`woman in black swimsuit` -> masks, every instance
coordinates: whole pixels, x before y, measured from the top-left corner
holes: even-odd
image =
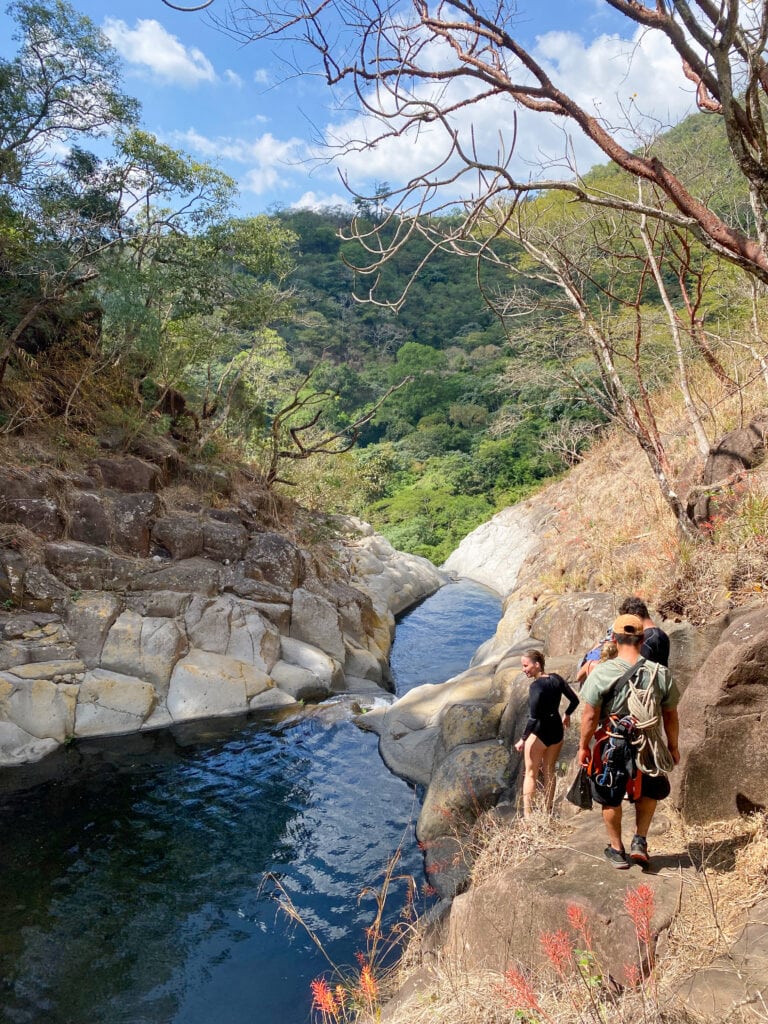
[[[556,763],[563,743],[564,727],[569,727],[571,715],[579,703],[579,698],[565,680],[556,673],[544,674],[544,656],[538,650],[528,650],[521,657],[521,666],[524,673],[531,681],[529,696],[529,716],[522,738],[514,745],[517,751],[524,752],[525,774],[523,789],[524,817],[528,817],[532,814],[539,770],[543,775],[546,813],[551,813],[555,794],[556,774]],[[562,696],[568,697],[569,703],[564,716],[560,716],[559,708]]]

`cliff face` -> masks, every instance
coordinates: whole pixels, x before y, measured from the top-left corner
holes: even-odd
[[[69,739],[157,728],[192,719],[273,708],[343,692],[368,693],[390,689],[388,661],[395,614],[436,590],[446,580],[427,560],[398,552],[365,524],[346,518],[307,518],[303,533],[321,536],[313,543],[278,526],[274,498],[254,485],[235,488],[228,472],[193,466],[180,498],[178,470],[161,451],[147,447],[143,456],[110,455],[95,459],[79,472],[5,467],[0,479],[0,766],[38,759]]]

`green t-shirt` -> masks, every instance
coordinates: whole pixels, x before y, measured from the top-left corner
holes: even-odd
[[[604,697],[614,681],[618,679],[631,667],[630,663],[619,657],[598,664],[586,679],[580,692],[580,698],[589,705],[601,708],[600,717],[601,721],[613,714],[625,715],[628,709],[629,681],[615,688],[608,699],[607,705],[603,707]],[[653,668],[656,668],[655,685],[659,694],[661,707],[667,709],[676,707],[680,699],[680,694],[668,668],[659,666],[652,662],[646,662],[633,678],[634,682],[644,687],[648,685]]]

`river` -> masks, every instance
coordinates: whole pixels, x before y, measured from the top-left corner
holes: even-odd
[[[276,877],[336,965],[352,965],[376,910],[373,896],[357,901],[363,888],[379,884],[388,858],[402,845],[401,869],[423,883],[423,867],[413,834],[419,794],[383,767],[374,735],[360,731],[350,720],[348,702],[340,700],[310,713],[196,723],[178,729],[75,743],[39,763],[0,774],[0,1023],[20,1024],[308,1024],[311,980],[327,971],[329,965],[302,926],[291,923],[276,903]],[[401,618],[392,652],[392,668],[399,695],[424,682],[440,682],[465,669],[477,646],[493,633],[500,614],[499,597],[479,585],[464,581],[444,588]],[[388,922],[397,920],[406,888],[396,886],[388,904]]]

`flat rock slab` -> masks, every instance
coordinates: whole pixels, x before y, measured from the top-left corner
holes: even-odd
[[[750,910],[741,933],[727,954],[716,959],[709,967],[701,969],[679,987],[677,994],[685,1006],[708,1020],[718,1021],[728,1019],[731,1011],[737,1008],[742,1019],[765,1020],[765,1008],[768,1001],[768,899],[764,899]]]
[[[644,883],[652,890],[655,908],[652,921],[652,943],[668,927],[678,907],[682,887],[698,884],[695,870],[686,853],[655,858],[654,870],[645,873],[636,866],[627,871],[617,871],[603,857],[606,839],[599,814],[592,812],[575,819],[561,846],[534,851],[529,859],[454,899],[447,929],[445,954],[460,958],[465,969],[488,969],[502,973],[515,964],[540,964],[545,960],[540,941],[542,931],[569,930],[567,908],[573,903],[584,911],[589,922],[595,950],[604,971],[621,983],[628,982],[627,969],[638,963],[638,946],[635,929],[623,904],[628,891]],[[631,815],[625,815],[625,845],[631,836]]]

